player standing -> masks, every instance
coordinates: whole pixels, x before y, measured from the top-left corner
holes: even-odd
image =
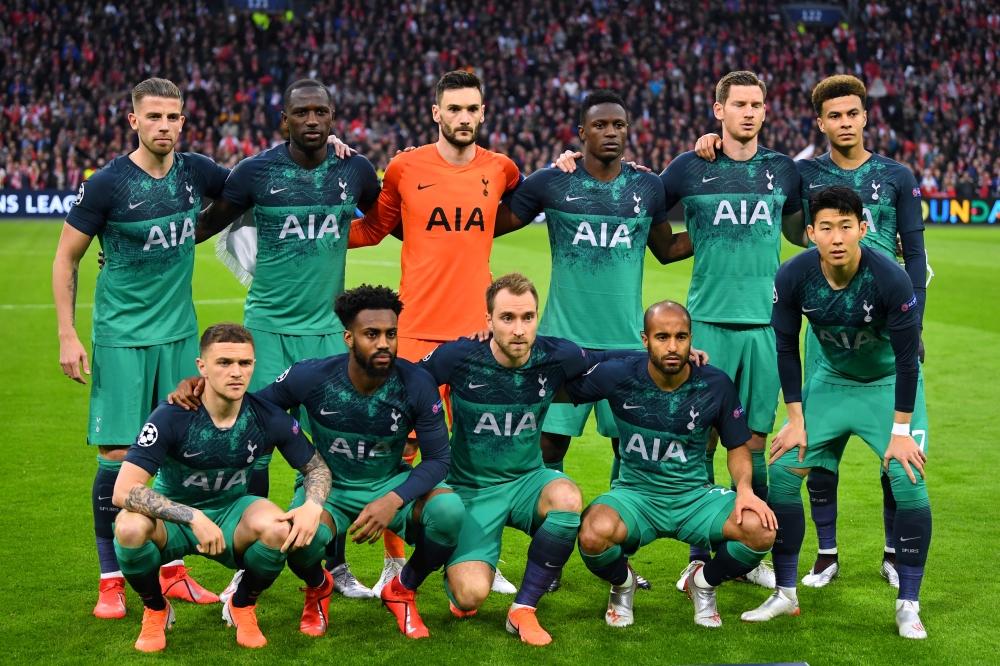
[[[489,262],[500,198],[517,186],[522,176],[510,158],[477,146],[475,141],[484,116],[482,85],[475,73],[455,71],[445,74],[437,83],[432,115],[439,128],[438,141],[393,157],[386,170],[380,196],[364,217],[350,225],[350,247],[375,245],[392,232],[402,238],[400,298],[407,306],[399,320],[399,357],[415,362],[432,352],[440,344],[485,328],[482,296],[491,281]],[[375,592],[395,577],[405,560],[402,542],[389,532],[384,537],[386,549],[385,567]],[[449,388],[443,387],[440,393],[450,414]],[[498,576],[501,590],[511,594],[515,588]],[[411,460],[416,451],[411,449],[407,458]]]
[[[114,488],[114,501],[121,509],[115,524],[115,551],[126,577],[146,606],[136,649],[150,653],[166,647],[165,632],[174,622],[174,611],[163,595],[157,578],[161,560],[199,553],[235,570],[238,561],[245,570],[234,595],[226,600],[223,616],[230,626],[237,626],[237,643],[250,648],[263,647],[267,642],[258,626],[255,612],[257,598],[281,574],[287,558],[293,569],[319,565],[331,532],[319,522],[331,485],[330,471],[292,417],[267,402],[245,394],[254,369],[254,340],[245,327],[224,323],[209,327],[201,338],[198,370],[208,385],[203,397],[205,408],[193,413],[164,402],[152,413],[125,458]],[[257,456],[270,454],[276,448],[301,475],[306,499],[287,513],[268,500],[247,493],[249,476]],[[145,485],[155,475],[153,487]]]
[[[865,108],[867,92],[863,83],[853,76],[837,75],[821,81],[812,92],[812,102],[817,115],[817,124],[831,142],[831,151],[821,156],[796,162],[801,178],[801,196],[805,204],[811,194],[826,186],[841,185],[853,189],[862,198],[867,231],[861,242],[862,247],[878,250],[890,257],[896,257],[896,237],[900,239],[906,271],[911,279],[921,321],[926,295],[926,261],[919,187],[910,170],[904,165],[865,149],[863,132],[867,119]],[[819,538],[819,552],[815,564],[802,581],[806,586],[823,587],[840,573],[836,536],[838,475],[816,466],[811,471],[806,483],[810,498],[811,513]],[[885,547],[881,569],[882,574],[894,587],[898,587],[893,531],[896,507],[888,477],[882,474]],[[922,372],[918,385],[912,424],[912,434],[926,454],[929,436]],[[803,371],[807,380],[815,368],[819,344],[810,327],[807,331]],[[721,139],[714,134],[700,138],[695,151],[705,159],[714,160],[714,148]],[[806,204],[804,220],[809,221],[809,210]],[[923,359],[923,347],[921,342],[921,363]]]
[[[755,610],[742,614],[745,621],[762,621],[799,612],[796,588],[797,563],[805,528],[800,486],[809,469],[820,466],[835,474],[850,435],[858,435],[882,458],[897,508],[893,537],[902,546],[897,553],[899,589],[896,605],[896,622],[900,636],[919,640],[928,636],[919,618],[919,593],[932,531],[931,513],[923,470],[926,457],[910,434],[918,381],[919,314],[910,279],[892,258],[859,245],[867,230],[861,199],[852,189],[834,185],[811,196],[809,238],[816,246],[783,264],[774,281],[772,324],[776,333],[780,375],[789,420],[772,442],[770,504],[780,524],[773,551],[777,587],[771,597]],[[818,363],[803,388],[799,344],[802,314],[809,319],[819,342]]]
[[[736,384],[752,435],[749,445],[753,460],[752,487],[759,498],[767,499],[766,436],[773,428],[780,388],[770,318],[773,278],[779,267],[782,233],[792,242],[803,243],[801,232],[799,176],[794,163],[789,157],[759,146],[757,138],[765,117],[766,85],[752,72],[741,71],[728,73],[717,83],[714,113],[722,123],[722,155],[712,163],[698,158],[694,152],[684,153],[671,162],[661,175],[669,209],[683,201],[687,231],[674,235],[678,258],[694,254],[694,265],[687,303],[692,319],[692,334],[699,347],[708,353],[713,365],[724,371]],[[709,558],[709,550],[692,545],[689,565],[678,582],[679,590],[690,572]],[[763,563],[745,578],[766,588],[774,588],[774,575]],[[716,439],[713,435],[705,459],[709,480],[715,482],[713,461]]]
[[[121,618],[126,614],[124,581],[114,551],[112,527],[119,509],[111,502],[115,480],[127,451],[151,411],[183,377],[194,371],[198,350],[198,330],[191,285],[194,266],[195,226],[203,197],[219,197],[229,171],[199,154],[173,152],[184,121],[182,96],[176,85],[156,77],[139,83],[132,92],[133,111],[127,118],[140,139],[137,150],[117,157],[80,186],[78,196],[64,224],[53,267],[53,290],[59,328],[60,360],[65,375],[83,384],[90,371],[87,354],[74,328],[79,263],[96,235],[108,260],[96,283],[92,341],[93,382],[91,390],[87,443],[98,448],[98,467],[92,490],[95,533],[101,572],[100,594],[93,614],[102,618]],[[180,559],[164,563],[161,582],[166,596],[202,603],[216,603],[219,597],[194,582]]]
[[[674,538],[717,551],[713,560],[692,568],[684,586],[695,605],[695,623],[714,628],[722,624],[716,605],[715,589],[721,582],[744,576],[757,567],[773,543],[777,524],[774,514],[751,489],[752,459],[747,444],[751,437],[735,386],[725,373],[711,366],[699,367],[689,361],[691,342],[691,319],[684,306],[666,300],[647,309],[642,337],[649,353],[601,363],[581,377],[567,381],[565,390],[577,403],[607,398],[623,439],[621,472],[609,491],[595,499],[584,513],[579,538],[581,557],[592,572],[612,584],[605,622],[621,628],[632,624],[636,577],[626,558],[657,538]],[[705,449],[714,428],[728,452],[728,464],[737,492],[709,482],[704,464]]]
[[[257,233],[256,269],[246,303],[244,325],[255,335],[259,364],[251,390],[262,388],[299,360],[345,354],[344,328],[330,304],[344,289],[348,236],[356,207],[366,212],[379,195],[380,186],[373,165],[360,154],[341,159],[327,143],[333,123],[332,98],[327,88],[317,81],[305,78],[292,84],[285,90],[282,120],[289,129],[289,141],[240,162],[233,170],[220,197],[200,215],[197,232],[199,243],[219,232],[247,210],[252,209]],[[333,574],[337,591],[350,597],[368,598],[374,595],[354,577],[344,559],[342,536],[331,544],[328,565]],[[269,457],[265,456],[256,465],[251,492],[267,496]]]

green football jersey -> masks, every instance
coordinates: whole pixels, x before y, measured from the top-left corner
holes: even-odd
[[[250,328],[286,335],[325,335],[342,331],[343,327],[333,311],[332,302],[343,290],[350,224],[359,205],[368,206],[377,199],[380,188],[375,170],[366,158],[356,154],[343,161],[330,149],[324,162],[310,171],[298,166],[289,155],[286,143],[242,161],[235,167],[223,190],[222,197],[237,209],[252,209],[257,232],[257,258],[255,275],[246,302],[244,324]]]
[[[864,218],[868,226],[867,234],[861,241],[862,246],[879,250],[895,260],[897,234],[924,229],[920,201],[920,190],[915,178],[910,170],[898,162],[874,153],[864,164],[852,170],[845,170],[836,165],[828,153],[818,157],[796,162],[801,178],[801,193],[806,221],[810,222],[808,200],[811,194],[833,185],[845,186],[855,191],[862,198]]]
[[[567,338],[588,349],[642,349],[642,284],[646,243],[650,227],[664,222],[667,214],[662,185],[656,176],[623,164],[619,176],[609,183],[595,179],[580,164],[574,173],[564,173],[557,169],[542,169],[529,176],[518,188],[507,205],[521,221],[533,220],[541,212],[545,213],[552,258],[551,280],[546,304],[539,328],[540,334]]]
[[[293,468],[300,469],[310,462],[316,451],[303,434],[296,420],[272,404],[248,394],[244,398],[235,423],[229,428],[218,428],[204,407],[192,412],[163,401],[153,412],[126,456],[125,461],[137,465],[156,477],[152,488],[172,501],[200,509],[220,509],[247,494],[247,485],[256,460],[277,448]]]
[[[756,154],[748,160],[739,162],[720,153],[713,163],[700,159],[692,152],[682,154],[669,164],[660,177],[665,189],[668,210],[678,202],[683,203],[687,228],[694,252],[694,264],[687,305],[694,320],[712,323],[763,325],[770,321],[773,278],[780,264],[782,217],[800,212],[801,207],[798,169],[790,157],[759,147]]]
[[[117,157],[81,184],[76,200],[66,219],[66,223],[85,234],[99,238],[106,262],[96,283],[92,341],[96,345],[122,347],[141,347],[172,342],[199,333],[192,296],[196,225],[203,197],[218,198],[230,171],[203,156],[190,153],[175,153],[172,167],[163,178],[153,178],[134,163],[128,155]]]
[[[607,399],[620,433],[619,453],[621,461],[620,475],[614,484],[645,490],[657,495],[684,493],[710,484],[705,464],[705,454],[711,433],[716,429],[723,447],[732,449],[747,443],[751,436],[737,390],[731,379],[722,371],[709,365],[699,367],[691,364],[689,378],[673,391],[666,391],[657,386],[649,375],[647,354],[637,354],[628,358],[618,358],[603,362],[584,375],[566,382],[565,389],[576,404]]]

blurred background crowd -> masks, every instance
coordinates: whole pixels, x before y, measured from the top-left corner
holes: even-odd
[[[768,82],[768,113],[760,143],[791,155],[822,153],[829,148],[815,125],[809,94],[818,80],[836,73],[853,73],[869,86],[867,147],[910,166],[926,196],[1000,197],[1000,4],[986,0],[849,1],[842,5],[849,20],[834,27],[810,28],[783,20],[777,2],[761,0],[550,0],[448,0],[405,2],[334,0],[295,3],[296,11],[270,15],[228,8],[221,2],[162,3],[151,0],[5,0],[0,6],[0,187],[19,189],[74,189],[94,170],[132,147],[135,138],[127,123],[132,86],[151,75],[170,78],[184,91],[186,122],[179,149],[201,152],[228,166],[282,141],[280,114],[283,88],[296,79],[314,76],[329,86],[336,100],[335,134],[366,155],[381,171],[398,148],[435,141],[438,133],[430,114],[434,83],[443,72],[464,67],[479,73],[486,87],[487,116],[478,139],[482,146],[510,155],[526,174],[546,165],[566,148],[577,147],[578,103],[589,90],[612,87],[632,106],[627,158],[660,170],[700,136],[719,129],[711,111],[716,81],[729,70],[750,69]]]

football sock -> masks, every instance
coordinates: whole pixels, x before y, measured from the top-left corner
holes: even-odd
[[[805,532],[805,518],[801,495],[802,476],[783,466],[773,464],[771,468],[768,504],[776,516],[779,528],[771,551],[777,586],[792,589],[796,588],[798,559]]]
[[[561,460],[556,462],[550,462],[544,463],[546,468],[562,472],[564,471],[564,462],[565,461]]]
[[[95,536],[101,574],[109,574],[120,573],[120,568],[115,553],[113,524],[120,509],[113,504],[112,500],[116,479],[122,463],[118,461],[114,461],[98,456],[98,467],[92,487],[92,502]]]
[[[533,537],[528,550],[528,560],[523,581],[515,599],[515,603],[535,607],[542,596],[549,588],[554,580],[558,577],[573,551],[580,525],[580,514],[575,512],[550,510],[545,519]]]
[[[125,578],[142,599],[145,606],[153,610],[163,610],[166,606],[166,602],[162,594],[158,573],[161,562],[161,554],[158,548],[150,541],[136,548],[123,547],[115,538],[114,543],[116,554]]]
[[[706,564],[703,569],[704,579],[710,586],[715,587],[725,581],[732,580],[745,575],[757,567],[768,551],[759,552],[751,549],[739,541],[728,541],[716,550],[715,557]]]
[[[751,482],[752,490],[757,497],[766,503],[768,496],[768,471],[764,450],[758,451],[751,451],[752,461],[753,465]]]
[[[616,586],[622,586],[627,582],[629,574],[626,558],[620,545],[616,544],[607,550],[596,555],[589,555],[580,550],[581,557],[588,569],[598,577]]]
[[[309,545],[287,553],[287,563],[290,570],[310,587],[319,587],[324,583],[325,577],[321,563],[327,546],[332,541],[332,532],[327,525],[321,523],[313,539]]]
[[[273,583],[284,568],[287,555],[276,548],[269,547],[257,540],[247,548],[243,555],[244,573],[231,601],[233,607],[244,607],[254,605],[259,595]]]
[[[458,495],[451,493],[442,493],[430,498],[423,508],[420,518],[421,527],[416,540],[416,547],[411,557],[403,567],[399,575],[399,582],[408,590],[415,591],[432,572],[442,567],[455,550],[465,515],[465,507]]]
[[[894,531],[894,523],[896,518],[897,508],[897,504],[892,492],[891,481],[887,474],[880,474],[880,479],[883,492],[883,516],[885,540],[885,547],[887,551],[894,552],[895,548]]]
[[[247,487],[247,494],[264,498],[268,498],[269,488],[269,467],[264,467],[259,469],[254,468],[251,472]]]
[[[923,506],[916,508],[905,508],[901,506],[898,510],[894,536],[898,546],[896,550],[896,567],[899,578],[899,588],[898,599],[918,601],[932,530],[932,521],[929,503]]]
[[[836,532],[836,524],[838,511],[837,504],[837,494],[839,475],[830,472],[822,468],[813,468],[808,475],[806,483],[810,501],[811,515],[816,527],[820,552],[833,550],[837,549]]]
[[[334,536],[325,548],[326,560],[325,567],[329,572],[346,562],[346,557],[345,553],[347,532],[341,532]]]
[[[689,562],[697,561],[708,562],[711,558],[711,550],[698,546],[690,546],[689,553]]]

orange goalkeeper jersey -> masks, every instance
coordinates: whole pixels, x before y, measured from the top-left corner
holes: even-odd
[[[520,179],[519,169],[508,157],[477,146],[474,159],[466,166],[452,166],[442,158],[434,143],[393,157],[386,170],[381,195],[363,219],[351,223],[349,247],[360,247],[377,244],[402,221],[404,239],[402,243],[400,297],[405,306],[399,319],[399,335],[403,337],[446,341],[485,328],[485,292],[492,279],[489,266],[497,208],[502,195],[516,188]]]

